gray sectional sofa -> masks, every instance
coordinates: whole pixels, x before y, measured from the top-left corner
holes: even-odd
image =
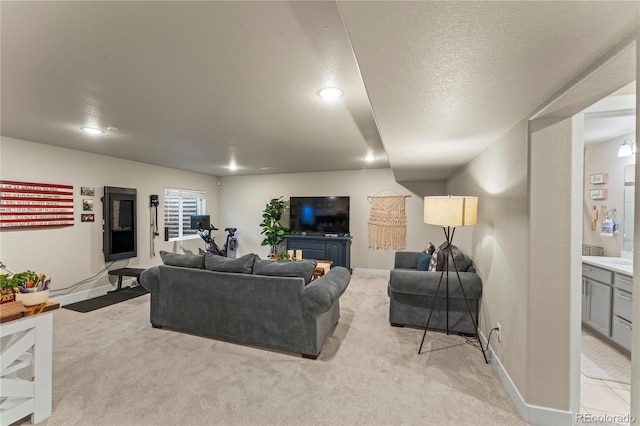
[[[407,325],[424,328],[426,324],[442,271],[420,271],[416,269],[421,252],[396,252],[394,269],[390,271],[390,278],[388,288],[388,293],[390,298],[389,321],[393,326],[402,326]],[[449,271],[449,330],[458,333],[468,335],[475,335],[476,331],[463,298],[455,271]],[[460,270],[460,278],[474,318],[477,325],[479,299],[482,294],[482,282],[480,278],[475,272],[469,258],[452,250],[456,257],[456,265],[464,266],[464,271]],[[441,285],[431,320],[428,328],[442,331],[446,330],[447,321],[446,308],[446,275]],[[437,262],[442,265],[441,258]]]
[[[140,275],[140,282],[151,294],[150,322],[154,327],[171,329],[223,340],[299,353],[308,358],[316,359],[326,340],[332,333],[340,316],[339,299],[349,285],[351,274],[346,268],[336,267],[317,280],[311,281],[316,263],[311,260],[296,262],[280,262],[260,259],[257,255],[251,254],[235,259],[208,254],[194,255],[181,255],[162,252],[164,264],[147,269]]]

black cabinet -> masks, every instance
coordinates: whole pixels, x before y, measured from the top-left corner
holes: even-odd
[[[332,266],[343,266],[351,270],[350,263],[350,250],[352,237],[348,236],[334,236],[298,235],[288,235],[285,237],[287,250],[302,250],[303,254],[303,258],[325,260],[330,260],[333,262]]]

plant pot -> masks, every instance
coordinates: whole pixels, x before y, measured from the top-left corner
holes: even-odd
[[[15,296],[16,301],[21,301],[24,306],[32,306],[44,303],[48,300],[49,290],[44,290],[44,291],[25,293],[16,293]]]

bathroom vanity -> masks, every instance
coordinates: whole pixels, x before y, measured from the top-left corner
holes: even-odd
[[[629,353],[631,349],[632,319],[632,287],[633,265],[632,261],[622,258],[614,257],[582,256],[582,322],[587,326],[618,347]]]

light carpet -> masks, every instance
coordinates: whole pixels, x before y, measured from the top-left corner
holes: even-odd
[[[631,362],[630,357],[612,346],[604,342],[598,337],[590,331],[583,328],[581,336],[581,372],[586,376],[595,379],[631,384]]]
[[[417,352],[423,332],[419,329],[391,327],[388,322],[389,299],[386,292],[387,278],[355,274],[341,301],[341,319],[316,361],[291,354],[214,340],[152,327],[149,322],[149,294],[88,313],[59,309],[54,314],[53,385],[53,414],[41,424],[52,425],[301,425],[518,425],[523,424],[492,368],[485,363],[480,351],[467,343],[462,337],[429,332],[421,356]],[[28,418],[17,423],[28,424]]]

